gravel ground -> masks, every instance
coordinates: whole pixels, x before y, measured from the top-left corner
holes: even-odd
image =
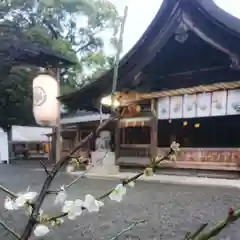
[[[105,207],[97,214],[84,214],[74,221],[70,221],[66,219],[61,228],[56,228],[48,236],[42,239],[55,240],[61,240],[65,239],[78,240],[107,240],[136,220],[147,220],[147,222],[134,228],[132,231],[125,234],[119,239],[138,240],[156,240],[160,239],[169,240],[182,240],[187,231],[197,229],[201,223],[208,222],[212,224],[216,221],[223,219],[227,213],[228,207],[240,206],[240,190],[219,188],[194,187],[179,185],[169,185],[153,183],[138,182],[134,188],[129,190],[124,200],[120,203],[113,202],[108,199],[105,200]],[[13,166],[1,165],[0,172],[0,183],[10,188],[14,191],[25,190],[29,185],[34,190],[39,191],[45,172],[35,171],[31,168],[25,169],[19,166]],[[118,181],[100,180],[92,180],[82,179],[69,190],[69,199],[82,198],[87,192],[97,197],[116,185]],[[18,231],[21,232],[26,221],[25,215],[21,212],[8,212],[4,210],[3,205],[5,194],[1,192],[0,197],[1,204],[0,205],[1,217],[7,223]],[[224,233],[213,239],[217,239],[240,240],[240,220],[222,232]],[[72,177],[63,173],[55,180],[53,188],[71,181]],[[53,205],[53,199],[49,198],[43,207],[44,211],[52,213],[57,213],[60,209]],[[0,228],[0,239],[8,240],[15,239],[4,230]]]

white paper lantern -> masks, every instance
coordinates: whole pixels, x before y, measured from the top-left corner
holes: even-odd
[[[59,100],[58,102],[57,98],[59,95],[59,85],[57,81],[52,77],[49,75],[45,74],[41,74],[36,77],[33,81],[33,111],[36,122],[41,125],[50,126],[56,126],[57,119],[59,115]]]

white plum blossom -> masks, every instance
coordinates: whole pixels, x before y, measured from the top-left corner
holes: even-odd
[[[21,193],[17,194],[19,196],[15,199],[15,203],[17,207],[17,208],[24,207],[25,204],[29,201],[33,201],[38,194],[36,193],[38,192],[34,192],[26,191],[25,193]]]
[[[43,210],[41,208],[39,211],[39,216],[42,216],[43,214]]]
[[[5,199],[4,206],[7,210],[16,210],[17,208],[14,200],[7,196]]]
[[[129,187],[132,188],[135,186],[135,182],[134,181],[130,181],[128,184]]]
[[[39,222],[42,222],[45,216],[46,219],[46,215],[44,215],[44,213],[42,209],[39,209],[38,215],[39,217]]]
[[[30,216],[32,213],[32,209],[33,211],[32,206],[28,205],[29,206],[25,206],[25,209],[26,215]]]
[[[85,201],[83,203],[83,207],[87,209],[89,213],[90,212],[98,212],[100,208],[104,205],[104,203],[95,199],[92,195],[89,194],[85,196]]]
[[[174,152],[179,152],[180,150],[180,144],[174,141],[174,143],[173,141],[170,147]]]
[[[144,175],[147,177],[153,176],[154,175],[153,170],[153,168],[149,167],[144,170]]]
[[[17,194],[17,198],[15,199],[11,199],[10,197],[6,197],[5,199],[4,206],[7,210],[17,210],[19,208],[24,207],[27,202],[29,201],[33,201],[37,195],[37,192],[31,192],[30,193],[29,188],[26,192],[20,193]],[[31,209],[27,209],[27,211],[29,210]]]
[[[169,160],[175,162],[176,162],[177,158],[176,154],[170,154],[169,156]]]
[[[126,193],[126,187],[123,186],[123,184],[118,184],[109,196],[111,200],[118,201],[116,202],[121,202],[123,197]]]
[[[63,214],[64,213],[68,213],[68,219],[71,220],[75,220],[78,215],[79,217],[82,213],[82,204],[83,204],[82,200],[78,199],[74,200],[76,201],[65,201],[64,205],[62,209]]]
[[[42,237],[49,233],[50,231],[48,227],[48,226],[41,224],[39,224],[35,227],[34,231],[34,235],[37,237]]]
[[[60,224],[64,223],[64,219],[63,218],[60,218],[56,219],[56,220],[51,222],[51,226],[62,225]]]
[[[69,164],[66,168],[67,173],[70,173],[74,171],[74,169],[75,171],[74,166],[70,165]]]
[[[61,190],[57,195],[54,203],[57,204],[62,204],[66,201],[67,197],[67,194],[65,189],[63,185],[61,188]]]

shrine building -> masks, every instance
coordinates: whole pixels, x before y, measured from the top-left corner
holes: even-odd
[[[221,9],[211,0],[164,0],[153,21],[139,40],[127,54],[120,61],[116,95],[121,108],[128,106],[126,113],[122,119],[111,123],[107,128],[112,134],[112,147],[116,157],[116,163],[121,166],[144,166],[150,163],[152,158],[167,151],[172,141],[178,141],[181,145],[181,152],[176,161],[164,164],[168,168],[216,170],[238,171],[240,166],[240,26],[240,20]],[[101,101],[111,93],[113,77],[113,69],[111,69],[94,82],[73,93],[59,97],[61,101],[73,110],[87,110],[85,114],[72,121],[65,121],[64,129],[71,129],[69,136],[73,141],[78,141],[97,126],[100,120],[99,109]],[[88,143],[81,151],[87,154],[94,150],[94,143]],[[103,118],[109,118],[108,113]]]

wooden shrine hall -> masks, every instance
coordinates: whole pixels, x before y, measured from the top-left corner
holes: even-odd
[[[218,170],[238,171],[240,163],[240,70],[240,20],[221,9],[211,0],[164,0],[159,10],[151,24],[137,43],[122,59],[119,66],[119,76],[116,96],[121,108],[128,106],[126,113],[120,121],[109,126],[113,136],[113,148],[115,152],[117,164],[136,166],[148,164],[151,158],[166,151],[174,139],[181,144],[181,151],[180,155],[175,163],[166,163],[166,167],[195,169]],[[60,97],[60,100],[74,110],[81,109],[98,111],[102,99],[111,93],[113,74],[113,68],[91,84],[73,93]],[[94,128],[99,122],[74,123],[80,131]],[[92,147],[88,146],[87,152]],[[80,135],[76,133],[75,137]]]

